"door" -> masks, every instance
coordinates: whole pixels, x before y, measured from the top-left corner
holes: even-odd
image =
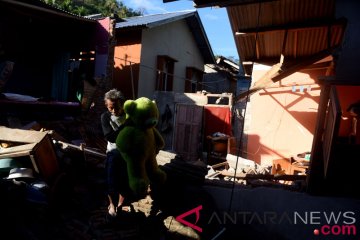
[[[175,128],[174,139],[174,150],[186,161],[194,161],[198,159],[200,155],[202,150],[201,141],[202,131],[202,127],[203,107],[198,105],[190,104],[177,104],[176,107]]]
[[[333,147],[334,145],[335,139],[337,136],[337,131],[338,131],[341,114],[341,110],[336,91],[336,87],[332,87],[330,93],[330,98],[328,107],[327,112],[324,132],[323,139],[323,146],[324,168],[324,172],[325,178],[328,174],[329,170],[329,165],[331,165]]]

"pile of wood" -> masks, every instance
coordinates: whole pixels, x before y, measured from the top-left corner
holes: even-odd
[[[258,164],[253,161],[232,155],[228,154],[224,162],[219,163],[209,166],[209,170],[207,175],[204,177],[207,179],[207,183],[212,183],[212,181],[217,184],[218,181],[229,182],[234,182],[245,185],[254,186],[270,186],[283,187],[287,188],[292,185],[296,185],[296,187],[300,189],[303,184],[298,187],[299,184],[293,184],[298,182],[303,183],[306,181],[306,175],[293,175],[272,173],[272,166],[262,166]]]

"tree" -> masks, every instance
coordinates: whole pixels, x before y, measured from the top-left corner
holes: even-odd
[[[134,16],[138,16],[142,15],[141,10],[134,10],[125,6],[122,1],[112,0],[45,0],[45,2],[56,7],[74,14],[82,16],[94,14],[102,14],[105,18],[105,16],[109,16],[116,15],[123,18],[128,17]]]

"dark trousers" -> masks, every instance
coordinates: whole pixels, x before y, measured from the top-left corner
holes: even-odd
[[[126,197],[130,192],[127,170],[127,166],[125,161],[122,157],[120,153],[116,148],[114,150],[107,152],[106,167],[107,192],[109,196],[110,196],[112,200],[114,205],[117,206],[119,199],[119,194],[126,198]]]

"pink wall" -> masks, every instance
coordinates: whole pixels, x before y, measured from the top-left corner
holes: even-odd
[[[262,164],[271,165],[274,159],[289,158],[293,155],[304,152],[311,151],[313,136],[315,128],[320,91],[320,87],[313,81],[320,75],[326,75],[322,70],[313,70],[311,71],[294,73],[281,81],[281,87],[280,83],[276,83],[271,87],[265,90],[262,90],[251,96],[248,110],[248,128],[246,132],[248,136],[247,158]],[[260,78],[267,70],[254,70],[253,75],[253,82]],[[292,92],[293,86],[296,86],[296,91]],[[301,86],[303,86],[303,92],[299,91]]]

